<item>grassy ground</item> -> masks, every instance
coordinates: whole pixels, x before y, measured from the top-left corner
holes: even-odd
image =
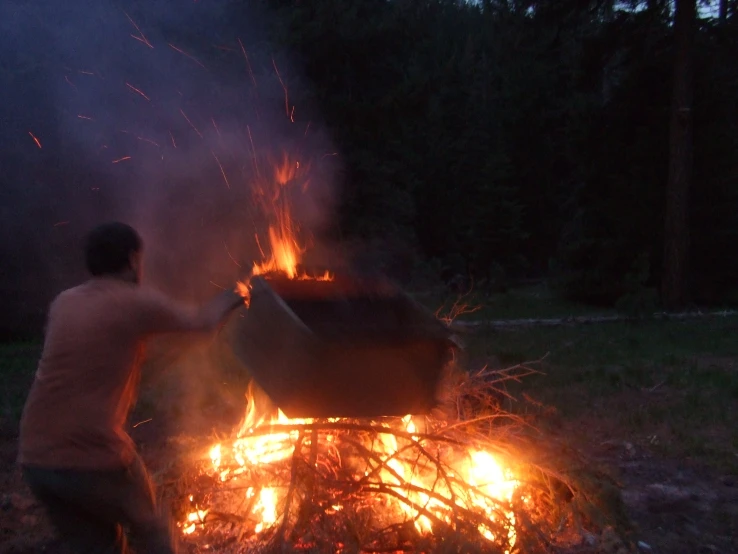
[[[602,308],[597,309],[590,306],[567,301],[557,296],[554,292],[544,285],[534,285],[512,289],[505,293],[484,294],[473,290],[464,296],[463,303],[478,308],[474,312],[462,315],[461,320],[496,320],[538,318],[542,319],[572,316],[597,315],[605,315],[616,314],[615,310]],[[434,294],[422,293],[415,295],[416,299],[434,312],[440,308],[443,313],[454,304],[455,299],[443,294]]]
[[[0,389],[0,429],[14,430],[20,417],[27,393],[33,378],[41,347],[40,343],[28,342],[21,343],[0,344],[0,378],[2,382]]]
[[[660,321],[532,328],[480,332],[468,339],[468,353],[472,360],[488,360],[503,367],[546,357],[541,366],[546,375],[537,376],[518,386],[519,390],[554,408],[559,416],[541,421],[542,425],[590,420],[583,428],[599,436],[603,442],[615,437],[637,443],[646,443],[650,449],[668,456],[692,459],[723,471],[735,471],[738,452],[738,372],[738,317],[683,321]]]

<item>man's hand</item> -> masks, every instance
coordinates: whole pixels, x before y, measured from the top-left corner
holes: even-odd
[[[244,299],[235,289],[223,291],[200,309],[200,316],[206,328],[214,329],[224,322],[230,313],[239,307],[244,305]]]

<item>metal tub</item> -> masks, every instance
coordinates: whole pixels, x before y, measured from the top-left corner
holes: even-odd
[[[450,359],[452,347],[449,330],[429,312],[393,286],[372,284],[345,277],[337,277],[332,281],[253,278],[250,307],[239,312],[229,325],[231,349],[256,382],[289,418],[309,418],[346,417],[365,418],[427,413],[437,405],[436,393],[444,366]]]

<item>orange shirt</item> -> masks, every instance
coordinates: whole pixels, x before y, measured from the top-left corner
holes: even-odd
[[[195,311],[177,304],[157,292],[118,279],[96,278],[63,292],[52,303],[49,310],[44,348],[23,414],[20,429],[20,464],[51,468],[97,470],[121,468],[131,463],[135,454],[134,444],[123,428],[137,395],[144,338],[156,333],[191,330],[202,328]]]

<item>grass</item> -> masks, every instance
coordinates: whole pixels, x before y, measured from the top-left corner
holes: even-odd
[[[582,304],[566,301],[559,297],[545,285],[535,285],[511,289],[504,293],[483,294],[472,290],[464,299],[465,304],[480,307],[475,312],[463,315],[460,319],[472,321],[539,318],[543,319],[573,316],[600,315],[609,315],[617,313],[613,309],[597,308]],[[448,306],[454,302],[441,294],[415,294],[415,298],[434,312],[444,306]]]
[[[0,428],[7,427],[13,429],[20,419],[24,403],[36,369],[40,352],[40,344],[35,342],[17,342],[13,343],[0,344],[0,379],[2,379],[2,387],[0,391]]]
[[[471,359],[489,360],[502,366],[538,359],[547,354],[543,367],[546,375],[537,376],[518,386],[518,390],[555,409],[557,417],[541,419],[542,426],[572,425],[590,442],[617,440],[636,444],[670,457],[689,458],[722,471],[734,472],[738,453],[738,429],[734,424],[738,415],[738,317],[683,321],[657,321],[550,327],[535,327],[513,330],[480,332],[469,341],[468,353]]]

